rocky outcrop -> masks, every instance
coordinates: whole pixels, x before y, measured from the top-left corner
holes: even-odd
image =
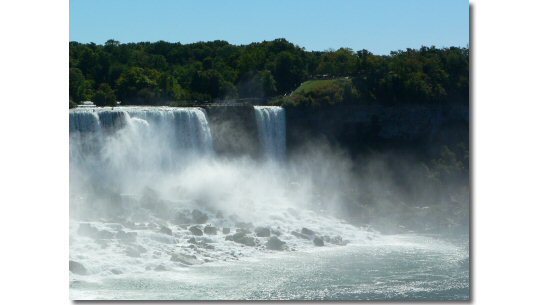
[[[317,246],[324,246],[324,242],[322,238],[316,236],[313,240],[314,245]]]
[[[174,262],[178,262],[187,265],[194,265],[201,264],[202,262],[198,260],[196,256],[194,255],[190,255],[179,253],[173,253],[171,256],[170,260]]]
[[[72,273],[80,275],[87,275],[88,273],[88,272],[84,266],[84,265],[78,262],[70,260],[69,263],[69,269]]]
[[[209,225],[204,227],[204,234],[211,235],[216,235],[217,233],[217,228],[213,226]]]
[[[237,243],[239,243],[248,246],[255,246],[256,244],[256,240],[254,237],[250,236],[249,236],[244,232],[239,232],[232,235],[228,235],[226,238],[226,240],[231,240]]]
[[[197,227],[195,226],[193,226],[189,228],[189,231],[196,236],[201,236],[203,235],[203,231]]]
[[[271,231],[269,227],[256,227],[254,230],[256,236],[261,237],[269,237],[271,233]]]
[[[282,241],[278,238],[274,236],[269,238],[266,244],[266,248],[270,250],[281,251],[285,250],[287,247],[286,248],[286,243]]]

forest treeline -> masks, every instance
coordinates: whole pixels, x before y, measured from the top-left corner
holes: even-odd
[[[159,42],[122,43],[110,39],[104,44],[69,42],[69,89],[70,107],[89,99],[97,105],[114,105],[116,100],[121,101],[123,105],[184,105],[190,103],[214,102],[222,99],[259,98],[269,99],[276,103],[289,103],[293,105],[312,104],[321,94],[315,91],[290,94],[304,81],[314,79],[349,79],[342,89],[344,94],[335,95],[331,92],[320,93],[329,97],[336,96],[343,102],[360,103],[469,103],[469,49],[456,47],[445,48],[427,47],[394,51],[387,55],[376,55],[366,50],[354,51],[347,48],[324,51],[308,51],[283,39],[233,46],[225,41],[198,42],[189,44]],[[330,86],[325,86],[324,90],[331,90]]]

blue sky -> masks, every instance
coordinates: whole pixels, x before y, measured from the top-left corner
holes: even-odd
[[[284,38],[309,50],[323,50],[347,47],[357,50],[366,49],[377,54],[387,54],[393,50],[435,45],[439,47],[454,46],[467,46],[469,42],[469,2],[461,0],[240,0],[70,0],[70,41],[103,43],[110,38],[124,42],[154,41],[163,40],[173,42],[189,43],[198,41],[225,40],[234,44],[244,44],[278,38]]]

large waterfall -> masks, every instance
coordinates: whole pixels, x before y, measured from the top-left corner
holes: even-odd
[[[286,133],[285,112],[282,107],[274,106],[255,106],[256,124],[257,122],[259,137],[263,152],[266,158],[280,160],[284,159],[286,152]]]
[[[204,110],[199,108],[129,107],[75,109],[70,111],[70,292],[73,299],[282,299],[321,299],[330,296],[333,300],[352,295],[374,300],[379,292],[388,293],[414,291],[426,291],[435,280],[438,286],[465,292],[467,287],[465,269],[466,251],[458,247],[426,238],[384,236],[371,229],[353,226],[337,216],[338,205],[353,199],[357,191],[349,165],[339,155],[313,149],[282,162],[286,157],[286,128],[284,111],[281,107],[255,106],[255,113],[259,139],[265,158],[261,160],[240,154],[236,156],[218,155],[214,152],[211,130]],[[245,135],[224,124],[213,124],[212,128],[233,134],[233,140],[241,141]],[[412,281],[379,281],[397,276],[417,273]],[[439,266],[428,278],[424,271]],[[395,265],[388,255],[404,263]],[[334,283],[343,283],[333,289]]]

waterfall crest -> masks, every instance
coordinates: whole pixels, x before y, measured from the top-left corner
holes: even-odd
[[[254,106],[255,109],[256,121],[258,128],[259,139],[261,144],[264,156],[269,159],[280,160],[284,160],[286,152],[286,133],[285,112],[282,107],[274,106]]]

